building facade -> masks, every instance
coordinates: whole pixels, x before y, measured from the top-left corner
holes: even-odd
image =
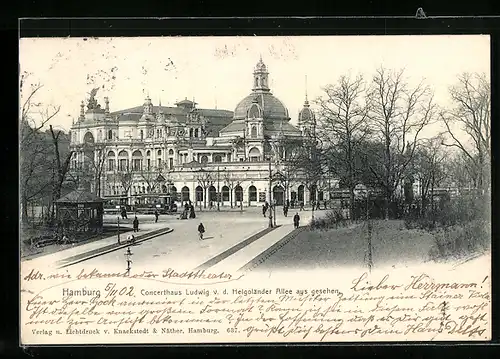
[[[97,91],[93,91],[87,105],[82,101],[80,115],[71,128],[71,148],[74,152],[71,165],[72,171],[86,177],[91,190],[104,198],[122,197],[130,204],[140,203],[157,194],[170,194],[180,203],[191,201],[199,205],[219,201],[222,206],[234,205],[255,206],[270,200],[279,204],[287,200],[308,203],[313,200],[327,200],[327,192],[314,190],[309,191],[297,174],[291,172],[287,165],[287,153],[293,150],[290,144],[300,145],[315,134],[315,117],[306,98],[304,105],[298,116],[298,126],[293,126],[286,106],[270,92],[268,67],[260,59],[254,69],[251,93],[237,104],[234,111],[199,108],[195,102],[187,99],[177,102],[174,107],[154,105],[148,95],[142,106],[110,112],[108,98],[104,98],[104,109],[99,105],[95,97]]]

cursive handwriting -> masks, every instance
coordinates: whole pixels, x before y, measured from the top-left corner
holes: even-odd
[[[453,282],[439,281],[426,274],[394,280],[389,274],[378,277],[363,273],[353,279],[343,288],[336,288],[330,284],[323,287],[239,287],[234,283],[229,286],[228,281],[239,277],[224,272],[194,271],[178,272],[170,268],[161,272],[145,272],[136,274],[136,278],[156,280],[130,283],[129,276],[123,273],[102,272],[96,269],[79,271],[74,277],[69,274],[71,282],[65,282],[64,288],[49,288],[36,294],[24,292],[23,325],[31,335],[57,337],[58,334],[91,336],[157,334],[176,336],[180,342],[192,335],[220,335],[221,339],[261,341],[266,338],[296,341],[388,340],[437,340],[444,338],[485,340],[490,334],[490,294],[473,282]],[[163,278],[191,281],[223,281],[216,286],[206,287],[198,284],[195,288],[183,289],[169,283],[155,282]],[[23,278],[27,281],[42,281],[49,277],[34,269]],[[81,280],[97,280],[84,286]]]

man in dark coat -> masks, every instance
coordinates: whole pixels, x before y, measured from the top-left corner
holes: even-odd
[[[155,223],[156,223],[158,222],[159,214],[158,210],[156,209],[154,213],[155,217]]]
[[[202,223],[200,223],[198,227],[199,237],[200,240],[203,240],[203,235],[205,231],[205,229]]]
[[[134,232],[138,232],[139,222],[138,218],[137,217],[136,215],[133,222],[133,230]]]
[[[196,218],[194,207],[194,205],[190,204],[190,213],[189,218]]]
[[[294,226],[295,229],[299,228],[300,217],[298,213],[296,213],[293,218]]]

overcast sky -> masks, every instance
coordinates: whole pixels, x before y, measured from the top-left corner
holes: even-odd
[[[51,123],[68,130],[79,114],[81,99],[87,99],[92,87],[101,87],[96,97],[103,107],[103,97],[109,96],[111,112],[141,105],[148,93],[156,106],[161,98],[162,105],[172,106],[177,100],[194,98],[199,107],[233,110],[240,100],[250,93],[252,85],[252,71],[260,56],[269,68],[271,90],[287,107],[294,124],[304,101],[306,74],[309,99],[321,95],[321,86],[335,82],[342,73],[363,74],[369,79],[380,65],[393,69],[404,68],[410,82],[417,83],[423,78],[434,89],[436,101],[444,106],[448,101],[448,88],[462,71],[490,73],[490,41],[488,36],[337,36],[305,37],[210,37],[110,38],[87,39],[79,38],[41,38],[20,40],[20,69],[31,73],[30,82],[40,82],[45,86],[36,99],[44,105],[61,105],[61,112]]]

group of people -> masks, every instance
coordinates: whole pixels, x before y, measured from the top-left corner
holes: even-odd
[[[192,219],[196,218],[195,209],[194,211],[194,206],[191,201],[185,203],[184,208],[179,218],[180,219],[188,219],[188,218]]]

